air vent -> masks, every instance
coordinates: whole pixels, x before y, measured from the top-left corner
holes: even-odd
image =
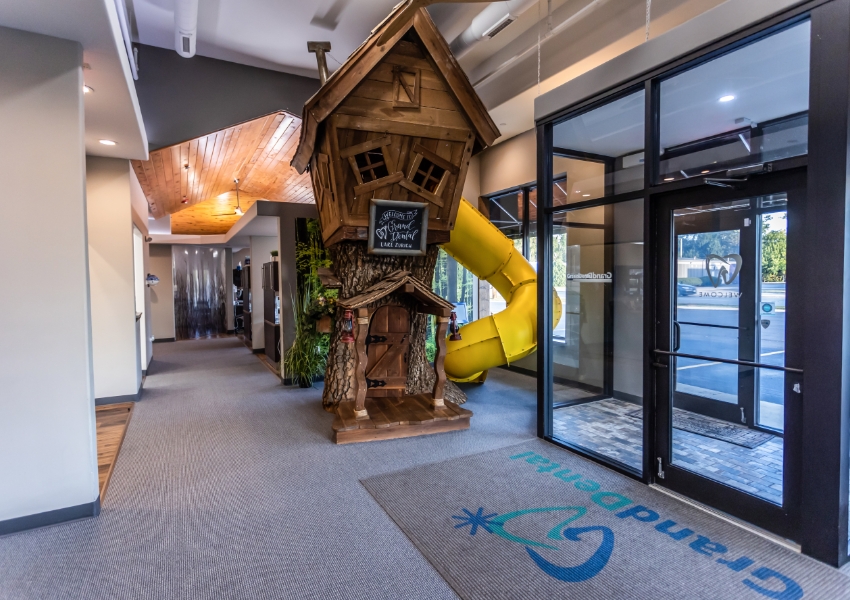
[[[183,35],[182,40],[182,44],[183,52],[185,53],[189,53],[191,48],[190,41],[191,41],[189,37]]]
[[[507,14],[489,29],[482,34],[490,40],[516,20],[516,17],[509,14]]]

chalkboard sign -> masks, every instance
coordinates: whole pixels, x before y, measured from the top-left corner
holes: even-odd
[[[428,216],[428,205],[424,203],[395,201],[375,199],[371,201],[369,226],[368,249],[370,253],[377,254],[402,255],[426,255]]]

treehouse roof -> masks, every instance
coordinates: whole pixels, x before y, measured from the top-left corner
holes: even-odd
[[[333,112],[382,60],[391,49],[411,30],[416,32],[423,48],[429,55],[469,122],[476,137],[475,152],[490,146],[501,134],[463,71],[425,9],[421,8],[413,12],[405,9],[407,2],[400,2],[387,18],[372,31],[369,37],[327,80],[324,84],[304,106],[299,145],[290,165],[300,173],[306,169],[314,150],[319,124],[329,117]],[[389,34],[389,38],[381,43],[384,33]]]
[[[436,294],[424,283],[407,271],[400,270],[392,273],[357,296],[338,301],[342,308],[353,309],[360,308],[377,301],[398,290],[411,295],[422,305],[431,309],[442,309],[447,313],[454,309],[454,305]]]

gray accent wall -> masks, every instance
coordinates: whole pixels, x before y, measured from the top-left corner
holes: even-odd
[[[150,244],[150,253],[149,272],[159,278],[160,282],[155,286],[149,288],[151,304],[151,316],[152,334],[155,340],[173,340],[175,336],[174,299],[172,245],[156,244]]]
[[[140,70],[136,88],[151,150],[172,145],[281,110],[300,116],[305,103],[320,87],[319,80],[200,56],[182,58],[173,50],[138,44]]]

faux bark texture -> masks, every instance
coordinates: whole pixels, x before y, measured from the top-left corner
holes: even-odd
[[[334,273],[343,284],[339,292],[341,299],[358,295],[388,275],[399,270],[405,270],[421,281],[430,283],[433,279],[438,251],[437,245],[429,245],[426,256],[394,256],[369,254],[365,242],[343,241],[328,248]],[[354,400],[354,370],[356,363],[355,345],[339,342],[343,332],[343,310],[338,308],[331,339],[323,395],[323,407],[331,413],[341,401]],[[427,315],[418,314],[413,310],[413,304],[405,294],[393,293],[376,302],[376,306],[388,304],[401,304],[411,309],[411,327],[409,369],[405,394],[431,393],[436,375],[426,356]],[[466,401],[466,395],[453,383],[447,380],[444,398],[460,405]]]

